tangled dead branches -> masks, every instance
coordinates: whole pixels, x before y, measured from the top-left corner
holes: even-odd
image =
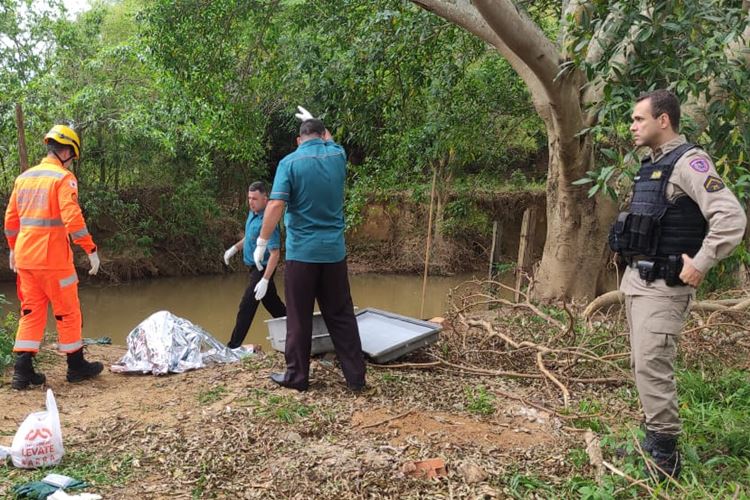
[[[505,297],[517,293],[514,289],[496,281],[469,281],[451,292],[447,325],[438,348],[431,350],[434,361],[427,363],[407,363],[389,366],[389,368],[443,369],[479,375],[518,378],[545,381],[560,394],[564,408],[570,406],[570,384],[621,384],[632,380],[627,364],[628,352],[627,338],[618,326],[622,320],[618,317],[609,322],[601,322],[593,328],[582,328],[581,323],[567,303],[560,308],[546,308],[532,303],[526,293],[518,292],[525,302],[515,303]]]
[[[581,384],[621,384],[633,382],[629,365],[630,349],[624,311],[617,302],[600,301],[592,311],[593,303],[586,307],[563,303],[559,306],[543,306],[532,303],[527,294],[520,292],[523,302],[512,302],[511,298],[517,291],[497,281],[468,281],[451,292],[447,326],[438,348],[432,350],[433,361],[426,363],[407,363],[390,367],[433,369],[442,369],[486,376],[508,377],[544,381],[559,395],[565,408],[570,406],[571,388]],[[745,326],[750,302],[745,292],[741,297],[703,301],[700,307],[694,307],[683,332],[682,357],[687,362],[704,359],[707,353],[723,360],[747,361],[747,351],[750,347],[750,327]]]

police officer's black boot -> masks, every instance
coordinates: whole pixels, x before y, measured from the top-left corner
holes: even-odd
[[[657,434],[655,431],[645,430],[645,437],[640,441],[640,445],[643,451],[649,456],[653,450]]]
[[[652,464],[647,465],[646,470],[647,474],[661,482],[670,476],[674,479],[678,479],[681,469],[681,459],[680,454],[677,448],[677,436],[667,434],[653,433],[652,448],[650,452],[651,459],[657,467]]]
[[[67,354],[67,364],[68,362],[67,379],[68,382],[77,382],[89,379],[94,377],[103,371],[103,364],[100,362],[89,362],[84,359],[83,348],[82,348],[77,351]]]
[[[26,389],[31,385],[40,385],[45,383],[46,379],[44,374],[35,372],[32,361],[33,357],[33,353],[29,352],[17,353],[16,361],[14,367],[14,372],[11,385],[13,389],[20,390]]]

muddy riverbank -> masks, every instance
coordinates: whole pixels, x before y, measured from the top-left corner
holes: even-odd
[[[105,284],[120,283],[141,279],[185,276],[220,275],[244,270],[239,255],[228,268],[222,258],[225,249],[243,236],[245,207],[228,208],[205,214],[197,227],[195,221],[162,220],[170,193],[155,189],[115,195],[119,203],[127,207],[114,215],[102,209],[88,217],[89,228],[98,246],[102,264],[98,275],[90,281],[86,274],[89,262],[79,248],[74,251],[76,265],[82,280]],[[506,261],[516,261],[522,216],[525,208],[535,206],[539,215],[532,247],[534,257],[541,257],[546,231],[544,212],[545,195],[541,190],[462,194],[468,213],[455,215],[444,224],[435,225],[430,252],[430,274],[444,276],[487,271],[489,251],[492,245],[492,225],[497,220],[501,233],[498,242],[498,254]],[[346,234],[348,259],[352,273],[422,273],[424,267],[429,201],[417,200],[408,193],[394,193],[386,199],[372,200],[363,207],[360,223]],[[4,264],[0,266],[0,281],[15,281],[15,275]],[[7,245],[0,252],[0,262],[7,262]],[[448,202],[457,199],[457,194],[447,197]],[[171,227],[168,232],[159,228]]]

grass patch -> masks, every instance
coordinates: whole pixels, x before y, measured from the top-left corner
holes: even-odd
[[[721,367],[706,371],[683,369],[677,372],[680,409],[684,432],[680,439],[683,467],[679,488],[667,483],[660,485],[648,483],[658,494],[663,493],[673,498],[707,499],[722,498],[750,498],[750,373]],[[606,473],[599,484],[593,479],[586,452],[583,448],[573,448],[568,452],[567,461],[573,468],[571,475],[560,485],[555,479],[517,473],[503,477],[505,491],[515,498],[576,498],[596,500],[642,497],[644,491],[617,476]],[[636,480],[645,478],[643,461],[639,454],[636,442],[643,437],[643,431],[635,426],[618,430],[598,429],[592,425],[600,433],[603,458]],[[597,402],[581,401],[579,411],[591,412],[600,409]]]
[[[0,467],[0,490],[9,489],[14,486],[32,481],[39,481],[51,472],[65,475],[87,482],[90,486],[83,491],[90,491],[103,486],[124,486],[133,473],[133,465],[134,457],[130,453],[117,456],[108,455],[100,456],[84,451],[66,452],[61,463],[54,467],[41,469],[17,469],[12,467],[9,461],[7,466]]]
[[[494,395],[488,392],[484,386],[480,385],[475,387],[467,387],[464,391],[467,399],[466,408],[468,412],[480,415],[490,415],[495,412]]]
[[[202,405],[206,405],[211,404],[219,400],[226,394],[227,390],[224,386],[217,386],[205,391],[199,392],[198,396],[198,402]]]
[[[313,405],[306,405],[298,401],[291,396],[272,393],[259,389],[254,389],[251,394],[246,400],[253,408],[256,415],[289,424],[293,423],[299,419],[307,417],[313,413],[315,409]]]
[[[382,373],[380,377],[383,383],[392,384],[402,384],[406,381],[404,376],[399,374],[387,373]]]
[[[241,366],[245,369],[252,371],[258,371],[262,369],[266,369],[272,367],[274,363],[274,359],[270,356],[259,354],[254,354],[242,358],[241,362]]]

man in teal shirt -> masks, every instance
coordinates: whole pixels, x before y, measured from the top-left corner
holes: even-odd
[[[342,147],[335,143],[322,122],[308,115],[300,127],[297,150],[283,158],[279,164],[274,181],[254,257],[257,265],[261,263],[263,253],[286,206],[285,224],[287,231],[285,277],[285,293],[287,305],[286,370],[284,374],[272,374],[271,379],[279,385],[303,391],[308,389],[314,301],[317,301],[332,340],[348,386],[352,391],[361,391],[365,385],[365,365],[349,286],[344,237],[345,226],[343,208],[346,173],[346,156]]]
[[[253,321],[260,300],[266,309],[274,318],[286,316],[286,307],[279,297],[273,280],[273,276],[280,257],[280,235],[278,224],[274,227],[265,252],[262,258],[260,270],[255,264],[253,256],[256,246],[256,240],[260,233],[264,217],[264,213],[268,200],[266,185],[259,181],[250,185],[248,191],[248,203],[250,208],[246,224],[244,237],[225,252],[224,261],[228,265],[230,259],[242,248],[244,263],[250,267],[250,276],[249,283],[240,303],[235,325],[227,347],[236,348],[241,346]]]

